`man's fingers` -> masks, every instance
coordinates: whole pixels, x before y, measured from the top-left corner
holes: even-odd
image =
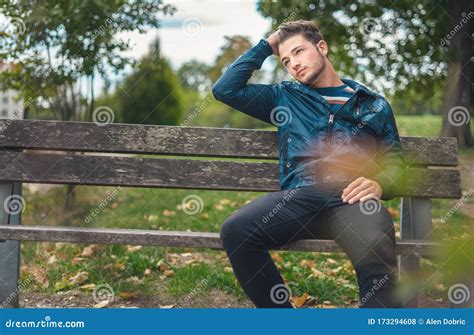
[[[342,196],[345,197],[355,188],[359,186],[364,180],[364,178],[363,177],[359,177],[348,185],[343,191]]]
[[[351,204],[355,203],[356,202],[363,197],[369,194],[373,193],[374,192],[370,189],[366,189],[359,192],[350,198],[348,199],[348,203]]]
[[[375,193],[371,193],[367,195],[361,198],[360,197],[360,202],[363,202],[368,200],[373,199],[379,200],[379,198]]]
[[[364,190],[368,190],[372,191],[370,187],[370,184],[365,182],[361,182],[363,183],[361,184],[353,189],[353,190],[347,193],[342,197],[344,202],[350,199],[356,195],[357,194]]]

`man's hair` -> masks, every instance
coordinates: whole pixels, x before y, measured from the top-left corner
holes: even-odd
[[[292,21],[281,24],[278,28],[279,29],[278,40],[278,44],[282,43],[291,37],[301,34],[307,40],[315,45],[324,38],[319,30],[315,25],[313,21],[301,20],[296,21]]]

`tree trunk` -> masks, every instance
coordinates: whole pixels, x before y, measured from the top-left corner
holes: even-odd
[[[471,38],[474,33],[474,17],[472,16],[474,9],[474,4],[471,0],[450,1],[450,15],[452,18],[451,31],[454,35],[449,39],[448,68],[444,91],[442,136],[451,137],[456,137],[460,148],[472,147],[474,145],[470,128],[470,122],[472,122],[472,111],[474,103],[474,95],[472,83],[474,80],[474,65],[473,46]]]
[[[75,188],[79,185],[73,184],[69,184],[71,185],[67,185],[66,192],[66,198],[64,206],[64,211],[65,213],[70,211],[74,209],[76,196]]]

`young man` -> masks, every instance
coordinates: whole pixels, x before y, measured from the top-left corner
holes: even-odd
[[[271,258],[268,250],[280,248],[299,239],[333,239],[342,247],[354,266],[358,281],[361,307],[400,307],[400,302],[394,293],[396,274],[395,234],[391,215],[379,201],[392,199],[397,192],[403,171],[403,152],[393,114],[387,100],[353,80],[339,78],[328,58],[328,45],[312,22],[299,20],[281,25],[277,31],[248,50],[235,61],[215,84],[212,91],[216,99],[245,113],[278,127],[280,163],[279,167],[281,191],[269,193],[254,200],[227,218],[221,229],[221,238],[237,279],[256,307],[293,307],[290,300],[291,294]],[[295,80],[269,85],[247,83],[254,70],[259,69],[266,58],[272,54],[278,56],[288,72]]]

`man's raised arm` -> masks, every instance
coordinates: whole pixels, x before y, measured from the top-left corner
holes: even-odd
[[[251,84],[247,83],[252,75],[253,71],[260,69],[264,61],[268,56],[279,53],[275,49],[276,37],[273,33],[268,40],[262,39],[254,46],[245,52],[231,64],[225,72],[214,85],[211,92],[216,99],[242,112],[268,123],[272,123],[270,116],[272,109],[276,107],[277,96],[278,94],[277,85]]]

